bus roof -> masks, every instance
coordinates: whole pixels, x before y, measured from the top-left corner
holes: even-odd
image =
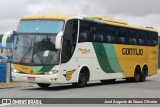
[[[33,15],[29,16],[25,16],[21,19],[54,19],[61,20],[65,20],[71,17],[73,15],[64,15],[56,14],[58,15],[54,14],[53,15],[49,14],[51,15]]]
[[[96,19],[103,22],[104,23],[112,25],[124,27],[136,29],[144,30],[158,32],[157,30],[152,27],[148,27],[138,26],[133,26],[128,24],[128,22],[121,20],[114,19],[110,18],[101,17],[97,16],[90,16],[90,18]]]
[[[66,20],[70,18],[70,19],[75,18],[79,18],[85,20],[89,20],[94,22],[103,23],[107,24],[112,25],[118,26],[131,28],[143,30],[158,32],[157,30],[152,27],[148,27],[134,26],[129,25],[128,22],[120,20],[109,18],[97,16],[77,16],[73,15],[57,14],[49,14],[45,15],[45,14],[43,15],[37,15],[25,16],[21,19],[53,19],[62,20]]]

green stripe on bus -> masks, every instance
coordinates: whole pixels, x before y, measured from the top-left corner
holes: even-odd
[[[54,66],[45,66],[39,71],[44,72],[46,72],[51,70],[53,67]]]
[[[101,68],[104,72],[109,73],[113,73],[122,72],[124,71],[120,68],[116,53],[115,54],[114,46],[113,44],[93,43],[93,47],[94,47],[97,58]]]
[[[54,66],[41,66],[39,67],[35,67],[32,69],[35,73],[36,71],[39,72],[47,72],[51,70]]]
[[[114,46],[113,44],[105,44],[104,42],[103,46],[104,44],[105,51],[107,54],[108,60],[110,64],[110,65],[114,72],[123,72],[123,69],[121,69],[117,56],[115,51]]]
[[[94,19],[93,18],[83,17],[83,20],[94,22],[103,24],[104,22],[105,24],[105,21]]]
[[[104,72],[109,73],[114,73],[114,72],[109,63],[107,55],[104,47],[102,43],[92,43],[95,50],[96,55],[101,68]]]
[[[34,67],[32,68],[33,72],[41,71],[40,70],[44,67],[42,66],[37,66],[39,67]]]

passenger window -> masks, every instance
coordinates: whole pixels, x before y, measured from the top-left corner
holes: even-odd
[[[157,44],[157,40],[155,38],[152,42],[154,43],[151,45],[156,46]]]
[[[95,34],[94,37],[94,42],[103,42],[103,35],[99,33],[100,34]]]
[[[87,40],[87,34],[88,36],[87,32],[81,32],[79,35],[79,42],[86,42]]]
[[[141,37],[138,39],[139,45],[144,45],[145,41],[143,37]]]
[[[104,33],[103,26],[100,24],[96,24],[95,27],[95,31],[93,35],[94,37],[94,42],[99,42],[103,43],[104,39]]]
[[[115,43],[116,42],[116,38],[117,34],[116,29],[113,27],[108,27],[110,26],[106,27],[104,33],[105,31],[104,35],[105,33],[104,38],[104,42],[107,43]]]
[[[134,45],[138,44],[137,43],[137,36],[138,36],[136,31],[132,30],[130,30],[129,33],[129,44]]]
[[[147,41],[148,46],[156,46],[158,43],[158,33],[154,32],[148,32]]]
[[[149,38],[151,42],[150,45],[152,46],[156,46],[158,43],[158,34],[154,32],[150,32],[152,33],[149,33]]]
[[[144,31],[139,31],[138,34],[138,45],[140,45],[145,46],[146,44],[147,33]]]
[[[127,37],[127,31],[126,30],[122,28],[123,29],[119,28],[118,31],[118,42],[119,44],[123,44],[126,43],[126,38],[127,40],[126,35]]]
[[[79,42],[93,42],[94,40],[93,33],[95,30],[95,29],[92,22],[82,21],[80,21],[80,25],[79,38]]]

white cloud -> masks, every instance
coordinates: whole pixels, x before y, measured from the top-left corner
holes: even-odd
[[[159,3],[160,5],[160,0],[149,0],[98,0],[2,0],[0,4],[0,14],[1,12],[0,19],[0,31],[5,32],[12,29],[16,29],[18,22],[22,16],[36,14],[65,14],[86,15],[95,15],[100,16],[111,17],[121,19],[123,19],[127,21],[131,24],[143,26],[151,26],[155,27],[160,28],[160,24],[159,26],[160,20],[160,8]]]
[[[129,22],[129,24],[139,26],[153,27],[158,30],[159,30],[159,34],[160,32],[160,14],[151,14],[144,16],[135,16],[137,17],[133,16],[121,15],[123,14],[119,15],[115,15],[114,17],[118,19],[125,20]]]
[[[46,10],[48,6],[45,4],[35,4],[33,5],[29,5],[27,8],[28,12],[32,14],[35,14],[40,13],[44,10]]]
[[[16,30],[16,28],[18,24],[19,20],[17,19],[2,19],[4,20],[0,20],[0,32],[4,32],[3,33],[7,31]]]
[[[121,15],[123,14],[119,15],[115,15],[114,17],[118,19],[122,19],[127,21],[131,24],[142,26],[159,26],[160,20],[159,21],[160,17],[160,14],[152,14],[145,16],[135,16],[137,17],[133,16]]]
[[[21,16],[25,14],[27,14],[27,12],[25,8],[27,7],[26,2],[28,0],[3,0],[2,2],[1,0],[0,7],[0,11],[1,15],[0,13],[0,19],[6,19],[15,18],[19,18],[19,16]]]

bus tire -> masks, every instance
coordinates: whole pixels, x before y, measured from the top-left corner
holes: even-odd
[[[138,65],[135,69],[134,75],[134,79],[133,77],[134,82],[139,82],[140,80],[140,75],[141,75],[140,71],[140,67]]]
[[[107,84],[105,83],[114,83],[116,79],[111,79],[107,80],[101,80],[100,79],[101,83]]]
[[[134,78],[126,78],[126,81],[129,82],[133,82],[134,80]]]
[[[82,70],[79,75],[79,78],[77,83],[72,83],[73,86],[77,88],[81,88],[86,86],[87,84],[88,79],[89,77],[88,70],[86,69],[82,69]]]
[[[126,78],[126,81],[129,82],[139,82],[140,80],[140,75],[141,75],[140,71],[140,67],[138,65],[135,69],[134,73],[134,77],[132,77]]]
[[[146,79],[147,74],[148,76],[148,69],[145,65],[145,67],[143,67],[140,77],[140,82],[144,82]]]
[[[42,88],[46,88],[50,86],[51,84],[39,83],[37,83],[38,86]]]

